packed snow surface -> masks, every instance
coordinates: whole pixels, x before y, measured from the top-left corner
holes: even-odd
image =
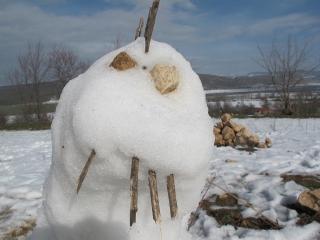
[[[266,119],[232,119],[237,123],[245,125],[251,131],[263,138],[269,136],[274,143],[270,149],[258,149],[252,154],[227,147],[214,148],[214,154],[211,159],[210,166],[207,170],[209,179],[216,175],[215,183],[237,194],[242,199],[250,202],[257,209],[283,226],[282,230],[256,230],[241,228],[236,229],[231,226],[219,226],[215,219],[206,215],[201,211],[199,217],[190,231],[192,240],[252,239],[279,240],[293,239],[304,240],[311,240],[320,239],[320,224],[314,222],[300,228],[294,224],[299,218],[297,212],[284,207],[285,203],[295,201],[300,193],[307,189],[292,181],[284,183],[280,177],[281,174],[320,174],[320,119]],[[0,210],[8,209],[11,214],[0,214],[0,239],[4,238],[5,234],[22,225],[25,220],[35,219],[37,215],[36,210],[41,204],[41,189],[51,161],[51,148],[50,131],[38,131],[34,132],[22,131],[11,132],[5,131],[0,131]],[[258,216],[250,209],[246,209],[241,213],[245,216]],[[223,192],[212,185],[207,195]],[[236,163],[226,163],[225,159],[233,159],[239,161]],[[213,118],[212,126],[221,120]],[[95,222],[99,228],[102,223]],[[156,236],[151,239],[161,239]],[[208,188],[203,186],[202,190]]]
[[[147,240],[159,237],[168,240],[185,239],[182,229],[187,226],[187,221],[182,222],[198,204],[205,181],[209,164],[213,151],[212,123],[207,111],[204,92],[199,78],[185,59],[169,45],[152,40],[149,53],[144,53],[144,38],[140,38],[132,43],[99,59],[83,74],[69,82],[64,89],[58,105],[52,126],[52,135],[53,147],[52,164],[44,185],[43,205],[39,212],[36,229],[30,239],[35,240],[53,239],[58,240],[74,239],[117,240],[132,239]],[[156,88],[150,72],[157,63],[176,67],[179,73],[179,85],[175,91],[161,95]],[[139,157],[138,208],[135,223],[130,228],[130,178],[132,157]],[[148,170],[156,171],[161,215],[162,221],[157,225],[153,219],[148,181]],[[174,174],[178,206],[178,216],[171,220],[166,181],[166,176]],[[138,63],[132,68],[121,72],[109,66],[117,54],[124,51]],[[92,150],[96,153],[79,193],[75,192],[77,180]]]

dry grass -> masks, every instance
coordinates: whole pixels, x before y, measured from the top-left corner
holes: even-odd
[[[4,229],[2,228],[1,230],[6,233],[5,234],[2,239],[3,240],[15,240],[22,236],[26,236],[29,232],[33,230],[36,224],[36,219],[27,219],[29,220],[24,220],[15,228],[10,230]],[[12,217],[13,211],[11,208],[11,206],[5,206],[4,208],[0,210],[0,224],[1,224],[7,221]]]
[[[36,225],[36,220],[34,219],[28,219],[30,220],[25,220],[20,223],[18,227],[7,232],[4,238],[4,240],[13,240],[17,239],[21,236],[26,236],[30,231],[34,231],[33,230]]]
[[[9,219],[11,218],[13,211],[10,206],[5,206],[4,208],[0,210],[0,224],[4,223],[5,222]]]

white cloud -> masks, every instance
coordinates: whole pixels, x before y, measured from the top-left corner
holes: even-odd
[[[320,25],[320,17],[311,16],[306,13],[294,13],[296,14],[291,14],[284,16],[274,18],[266,19],[258,21],[249,27],[248,32],[252,35],[267,35],[272,34],[275,30],[282,29],[286,29],[291,28],[296,30],[294,31],[305,29],[303,28],[309,27],[316,24]]]
[[[202,65],[201,70],[208,72],[216,72],[217,66],[220,70],[219,73],[228,72],[236,72],[240,67],[244,69],[245,62],[239,61],[237,68],[235,64],[236,60],[230,60],[231,58],[241,56],[245,47],[247,56],[256,52],[256,46],[261,39],[279,29],[284,32],[290,28],[290,32],[313,31],[313,35],[319,34],[320,18],[316,15],[311,15],[307,13],[297,13],[275,18],[263,19],[254,21],[241,11],[234,14],[221,14],[212,10],[198,11],[193,0],[161,0],[156,23],[153,35],[153,39],[166,42],[174,46],[179,51],[190,59],[195,57],[199,60],[197,64]],[[125,43],[129,43],[134,39],[135,31],[142,16],[146,22],[152,0],[104,0],[108,2],[118,3],[119,8],[106,9],[90,15],[68,16],[59,16],[44,11],[38,6],[33,3],[41,0],[30,0],[27,5],[23,0],[13,0],[0,3],[0,50],[1,54],[0,63],[0,79],[2,72],[13,67],[16,54],[25,50],[28,41],[35,42],[41,39],[43,44],[49,47],[55,42],[61,42],[72,48],[85,60],[95,60],[107,52],[106,45],[110,45],[114,36],[121,34]],[[131,4],[131,9],[121,7],[122,2]],[[228,59],[228,61],[220,62],[215,59],[218,51],[220,59]],[[48,0],[52,2],[65,0]]]
[[[7,4],[0,8],[0,51],[2,54],[0,61],[0,74],[12,66],[17,53],[24,51],[28,41],[35,42],[40,39],[44,45],[49,47],[55,42],[62,42],[76,50],[79,55],[87,59],[94,60],[106,53],[105,45],[118,33],[122,34],[124,38],[124,42],[130,42],[134,39],[135,31],[138,25],[140,17],[144,17],[145,23],[148,13],[149,5],[143,8],[132,11],[123,9],[111,9],[99,12],[90,16],[58,16],[51,13],[44,12],[41,8],[34,5],[18,3]],[[173,13],[173,9],[163,7],[158,13],[154,36],[157,40],[176,43],[183,42],[187,43],[194,40],[197,34],[198,29],[191,25],[179,23],[178,22],[192,19],[192,15],[181,11]],[[136,4],[140,1],[149,3],[151,1],[135,0]],[[179,0],[173,2],[179,2]]]
[[[191,0],[160,0],[160,4],[161,8],[170,8],[175,5],[185,9],[193,10],[197,8],[196,7],[192,2]],[[151,7],[153,1],[149,0],[104,0],[105,2],[110,3],[124,3],[133,5],[136,7],[144,7],[146,6]]]

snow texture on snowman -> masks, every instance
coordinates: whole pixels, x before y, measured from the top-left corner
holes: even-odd
[[[195,211],[201,198],[201,193],[207,176],[208,166],[212,154],[214,139],[211,120],[207,113],[205,94],[198,76],[192,69],[189,62],[169,45],[151,40],[149,53],[144,53],[144,38],[140,38],[122,48],[108,54],[95,62],[85,73],[70,81],[64,89],[52,125],[53,156],[52,164],[44,184],[42,206],[38,212],[37,225],[29,239],[36,240],[109,240],[192,239],[192,235],[186,230],[191,212]],[[130,177],[132,157],[139,157],[138,186],[138,209],[135,222],[130,227]],[[157,224],[153,219],[148,178],[149,169],[156,172],[161,216],[161,221]],[[178,213],[175,219],[171,219],[166,182],[169,174],[174,175]],[[114,68],[111,63],[117,55],[124,52],[133,60],[133,65],[124,70]],[[89,157],[94,149],[95,155],[78,194],[76,190],[77,181]],[[176,80],[165,86],[157,82],[158,76],[166,74]],[[169,69],[169,73],[162,74],[162,68]]]

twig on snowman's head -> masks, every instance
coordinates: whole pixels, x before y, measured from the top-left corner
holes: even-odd
[[[143,18],[140,18],[139,25],[136,31],[135,40],[139,37],[141,36],[141,31],[144,24],[144,22]]]
[[[150,8],[148,17],[146,25],[144,37],[145,37],[145,53],[149,52],[150,43],[154,27],[157,13],[159,5],[160,0],[154,0],[151,8]]]

